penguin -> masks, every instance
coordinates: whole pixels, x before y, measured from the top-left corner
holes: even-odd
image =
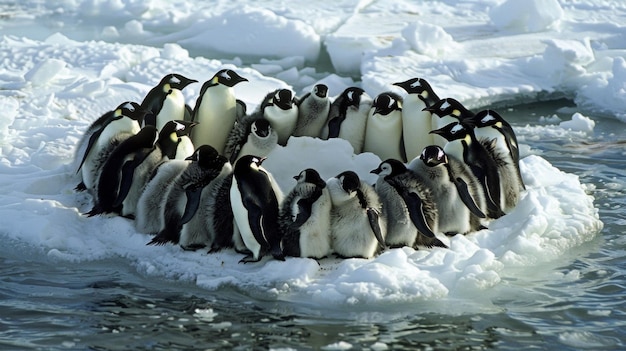
[[[245,102],[239,99],[236,99],[236,122],[239,123],[247,114],[247,106]]]
[[[298,117],[298,108],[293,97],[293,93],[288,89],[277,89],[266,96],[260,108],[265,118],[269,121],[272,127],[278,133],[278,144],[282,146],[286,146],[288,138],[292,135],[297,123]]]
[[[432,129],[432,113],[423,109],[433,105],[440,100],[433,90],[429,83],[425,79],[417,78],[413,78],[406,81],[394,83],[392,84],[403,88],[408,94],[403,98],[402,119],[402,125],[404,145],[407,160],[411,160],[420,155],[420,154],[425,147],[434,143],[433,136],[430,132]]]
[[[331,239],[334,253],[339,257],[348,258],[356,257],[363,258],[371,258],[385,248],[386,222],[382,212],[382,205],[377,194],[372,186],[361,181],[356,173],[352,171],[345,171],[327,181],[327,185],[331,199]]]
[[[316,170],[307,168],[294,177],[297,183],[287,195],[281,204],[278,220],[279,226],[283,237],[282,244],[285,255],[297,257],[306,257],[318,259],[328,256],[331,252],[332,248],[330,236],[330,218],[331,204],[330,195],[325,182]]]
[[[292,134],[294,136],[300,136],[319,137],[328,117],[331,103],[328,94],[328,87],[324,84],[315,84],[310,92],[301,97],[297,102],[298,112],[298,116],[296,126]]]
[[[228,158],[233,165],[237,159],[244,155],[254,155],[260,157],[265,157],[276,147],[278,140],[278,136],[275,130],[271,126],[270,122],[262,116],[257,119],[249,118],[244,119],[233,128],[230,134],[225,147],[224,155]]]
[[[122,182],[123,176],[127,168],[134,168],[136,164],[142,163],[152,150],[157,139],[158,134],[156,127],[148,125],[143,128],[136,134],[129,137],[120,143],[111,153],[101,169],[95,188],[94,207],[85,215],[92,216],[104,213],[121,213],[121,203],[117,200],[120,193],[120,189],[124,186]]]
[[[431,131],[443,128],[445,126],[451,123],[462,122],[468,126],[473,126],[472,118],[474,114],[466,108],[458,101],[452,98],[446,98],[438,101],[435,104],[425,108],[425,111],[431,112]],[[436,134],[433,137],[433,143],[443,148],[447,142],[445,138]]]
[[[459,161],[468,165],[472,172],[478,179],[484,191],[488,210],[486,214],[489,218],[496,219],[505,214],[500,205],[500,182],[497,164],[483,145],[477,141],[472,128],[463,123],[455,122],[443,127],[443,128],[431,131],[431,133],[437,134],[443,137],[448,141],[443,149],[448,156],[456,158]]]
[[[261,166],[265,158],[259,158],[253,155],[245,155],[236,162],[233,171],[233,179],[230,191],[231,204],[235,221],[244,243],[251,253],[239,261],[241,263],[258,262],[267,251],[277,260],[284,260],[284,254],[281,247],[281,240],[278,222],[279,204],[282,200],[282,192],[270,173]]]
[[[189,85],[198,81],[188,78],[179,74],[171,73],[164,76],[158,84],[150,90],[141,103],[141,107],[145,110],[149,111],[144,120],[144,125],[151,125],[156,126],[160,131],[166,123],[171,120],[185,120],[186,108],[185,99],[182,90]]]
[[[77,168],[77,173],[81,172],[82,182],[75,187],[77,191],[88,190],[93,191],[100,169],[108,157],[108,154],[123,140],[139,132],[143,119],[147,112],[137,103],[128,101],[119,105],[115,110],[107,112],[96,120],[87,130],[80,142],[76,152],[76,161],[82,152],[81,160]]]
[[[441,147],[434,145],[426,146],[421,154],[410,162],[407,168],[420,176],[424,185],[430,189],[435,202],[440,220],[438,227],[439,231],[449,236],[457,234],[465,234],[486,228],[480,223],[486,216],[486,202],[483,190],[478,180],[473,174],[467,165],[453,158],[449,158]]]
[[[404,149],[402,145],[402,98],[397,94],[390,92],[386,92],[378,95],[374,100],[367,119],[364,145],[363,152],[371,152],[383,159],[392,158],[405,161]]]
[[[173,181],[163,205],[163,226],[158,233],[147,245],[164,245],[168,243],[179,244],[181,231],[186,211],[190,212],[199,205],[194,201],[199,201],[199,195],[203,187],[220,174],[224,164],[227,160],[223,156],[219,155],[215,149],[209,145],[200,145],[195,151],[187,160],[191,161],[180,175]],[[196,249],[197,247],[190,244],[182,248],[186,249]]]
[[[159,132],[159,136],[155,145],[146,155],[136,159],[123,166],[119,192],[116,200],[114,206],[122,205],[121,215],[128,218],[134,218],[138,201],[142,193],[143,189],[157,165],[164,161],[176,159],[184,159],[193,154],[193,150],[189,151],[193,146],[190,141],[189,134],[196,123],[182,121],[168,121]]]
[[[212,78],[204,83],[202,87],[193,110],[193,121],[200,124],[192,131],[192,140],[195,145],[210,145],[217,150],[219,154],[223,154],[226,140],[236,120],[238,106],[235,96],[233,87],[239,83],[248,81],[248,79],[242,77],[234,71],[230,69],[222,69],[216,73]]]
[[[415,248],[419,246],[448,248],[436,235],[438,231],[439,219],[436,201],[429,188],[423,185],[423,181],[418,175],[407,169],[404,163],[395,159],[387,159],[379,164],[371,173],[379,175],[375,185],[375,189],[379,196],[383,205],[383,214],[387,221],[387,235],[385,239],[386,244],[393,248],[408,246]]]
[[[495,145],[494,153],[497,153],[502,160],[498,165],[500,170],[505,208],[510,209],[516,205],[519,199],[519,192],[526,189],[521,174],[519,164],[519,147],[516,136],[512,127],[500,114],[493,110],[484,110],[474,114],[474,131],[477,139],[487,148],[495,140]]]
[[[185,170],[191,161],[184,159],[175,159],[160,163],[152,173],[150,178],[144,187],[142,192],[137,202],[135,214],[135,227],[138,232],[149,234],[156,234],[165,226],[163,215],[169,192],[178,176]]]
[[[355,155],[362,152],[365,135],[365,129],[369,112],[372,105],[372,99],[363,89],[356,87],[348,87],[332,102],[329,114],[328,121],[321,134],[321,139],[340,138],[346,140],[350,143],[354,150]]]

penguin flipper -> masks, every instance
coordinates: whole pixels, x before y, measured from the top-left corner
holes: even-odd
[[[500,192],[499,186],[499,182],[493,186],[489,181],[488,177],[485,175],[484,181],[484,185],[486,192],[486,196],[487,202],[488,212],[491,217],[495,219],[499,218],[505,215],[499,204]]]
[[[144,115],[144,126],[148,125],[155,126],[156,126],[156,114],[152,113],[148,113],[145,117]]]
[[[297,204],[298,212],[295,219],[293,224],[298,227],[305,223],[310,217],[312,213],[312,207],[313,203],[310,200],[310,198],[303,198],[299,200],[298,199]]]
[[[74,189],[76,191],[77,191],[81,192],[87,190],[87,188],[84,182],[81,181],[79,184],[78,183]]]
[[[410,218],[413,223],[420,233],[424,235],[429,238],[436,238],[436,237],[429,225],[428,225],[424,211],[424,206],[422,201],[418,194],[411,192],[406,193],[401,195],[405,202],[407,206]]]
[[[486,216],[478,206],[469,192],[468,186],[462,178],[458,177],[453,179],[458,193],[462,201],[473,214],[480,218],[486,218]]]
[[[386,246],[384,240],[382,236],[382,231],[380,227],[379,219],[379,215],[377,210],[373,208],[367,208],[366,211],[371,229],[372,229],[377,240],[381,248],[385,248]]]
[[[126,161],[122,167],[121,172],[120,186],[117,197],[113,203],[113,207],[117,207],[121,206],[126,197],[130,191],[132,184],[134,176],[134,172],[137,167],[145,160],[149,153],[150,152],[138,152],[132,160]]]
[[[104,126],[99,129],[95,131],[94,132],[90,137],[82,159],[76,171],[77,174],[81,169],[90,151],[97,140],[102,133],[105,128]]]
[[[187,200],[183,215],[181,216],[180,224],[183,225],[190,221],[193,217],[199,208],[200,200],[203,188],[194,186],[191,186],[186,189],[186,194]]]
[[[344,119],[339,116],[338,116],[329,120],[328,125],[329,132],[328,133],[328,139],[333,138],[337,138],[339,135],[341,127],[343,120]]]

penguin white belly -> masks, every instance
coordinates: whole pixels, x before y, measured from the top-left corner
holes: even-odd
[[[346,111],[346,117],[341,126],[338,137],[348,141],[352,146],[356,155],[362,153],[365,136],[366,125],[367,119],[367,115],[359,111]]]
[[[432,130],[439,129],[451,123],[456,123],[460,121],[452,116],[446,116],[440,117],[433,113],[431,118],[432,122]],[[447,139],[439,135],[433,134],[432,136],[434,144],[439,146],[443,148],[447,144]]]
[[[222,85],[218,85],[213,87],[208,88],[201,98],[202,100],[196,113],[197,118],[194,122],[200,123],[192,129],[192,139],[195,146],[207,144],[215,148],[219,154],[223,154],[226,141],[235,122],[236,118],[236,100],[231,88]]]
[[[282,145],[286,144],[288,139],[292,134],[297,124],[298,110],[296,106],[294,106],[287,110],[283,110],[276,106],[269,106],[265,108],[264,116],[270,123],[272,129],[275,130],[278,136],[278,143]]]
[[[170,93],[166,97],[163,102],[163,105],[156,118],[156,128],[160,131],[167,122],[173,120],[184,120],[185,108],[185,101],[184,96],[179,89],[172,89]]]
[[[332,227],[331,232],[334,252],[344,257],[357,257],[370,258],[374,256],[378,243],[375,238],[366,215],[359,208],[352,208],[347,210],[353,214],[343,213],[335,216],[335,220],[331,224]]]
[[[306,257],[321,258],[330,254],[331,250],[330,223],[330,217],[331,205],[330,196],[327,189],[324,189],[320,198],[312,206],[312,217],[300,227],[300,233],[299,244],[301,253],[301,257]],[[296,199],[294,203],[298,201]]]
[[[258,259],[261,251],[261,246],[254,236],[249,223],[248,212],[243,203],[242,195],[239,190],[236,178],[233,178],[233,180],[230,192],[231,204],[233,211],[234,220],[246,248],[252,252],[254,259]]]
[[[464,234],[470,231],[470,211],[461,199],[454,185],[447,180],[442,180],[438,188],[434,189],[433,194],[435,194],[437,207],[439,215],[439,231],[446,233],[457,233]]]
[[[237,157],[237,160],[245,155],[254,155],[260,157],[266,157],[276,147],[278,139],[276,133],[272,132],[272,135],[268,136],[267,138],[261,139],[250,134],[246,143],[242,147]]]
[[[432,122],[431,113],[427,111],[422,111],[427,105],[420,99],[409,95],[404,101],[402,112],[403,132],[405,151],[407,159],[410,160],[420,155],[422,151],[425,147],[433,144],[433,135],[429,134],[432,127]]]
[[[177,146],[176,151],[175,159],[182,160],[192,155],[195,150],[195,148],[191,140],[188,136],[182,136],[181,138],[180,136],[180,141]]]
[[[364,152],[371,152],[379,156],[382,161],[389,158],[400,160],[404,159],[400,150],[400,142],[402,135],[402,127],[401,112],[397,111],[385,116],[377,114],[369,117],[367,123],[365,137],[365,141],[363,149]]]

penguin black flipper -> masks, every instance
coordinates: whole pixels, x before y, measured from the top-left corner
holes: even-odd
[[[461,178],[457,177],[458,178],[453,178],[453,182],[462,201],[473,214],[480,218],[486,218],[486,216],[478,206],[469,192],[468,184]]]
[[[495,219],[499,218],[505,215],[499,204],[500,192],[500,187],[499,182],[490,182],[489,177],[485,174],[483,181],[486,192],[486,196],[488,212],[490,216]],[[493,183],[496,183],[494,187]],[[491,178],[494,179],[498,178]]]
[[[307,198],[302,198],[297,201],[298,211],[297,215],[294,221],[295,226],[299,227],[307,221],[310,217],[312,213],[312,207],[315,202],[321,197],[322,193],[322,187],[317,186],[311,195]]]
[[[113,206],[116,207],[121,206],[123,202],[128,194],[131,188],[135,170],[148,156],[153,149],[150,149],[150,151],[142,152],[138,152],[132,160],[126,161],[122,167],[121,172],[120,188],[119,189],[116,200],[114,201]]]
[[[200,200],[203,188],[195,186],[189,186],[186,190],[186,196],[187,200],[183,215],[180,220],[180,224],[183,225],[190,221],[198,210],[200,204]]]
[[[95,131],[94,132],[90,137],[86,148],[82,159],[77,169],[76,173],[78,173],[81,169],[91,149],[105,128],[105,126],[102,126],[101,128]]]
[[[156,126],[156,117],[157,115],[153,113],[148,113],[144,118],[144,125],[149,125]]]
[[[424,213],[424,206],[422,201],[418,194],[412,192],[401,195],[406,204],[411,220],[420,233],[430,238],[436,238],[436,237],[426,220],[426,217]]]
[[[522,179],[521,173],[519,165],[519,147],[516,136],[514,132],[510,126],[504,126],[501,130],[510,153],[516,169],[517,175],[519,179],[523,190],[526,190],[525,185]]]
[[[333,118],[328,122],[328,127],[329,131],[328,134],[328,138],[337,138],[339,135],[342,123],[345,118],[345,115],[342,119],[342,116],[337,116]]]
[[[382,235],[382,231],[380,227],[379,219],[379,215],[377,210],[373,208],[367,208],[366,211],[371,229],[372,229],[377,240],[381,248],[385,248],[386,246]]]

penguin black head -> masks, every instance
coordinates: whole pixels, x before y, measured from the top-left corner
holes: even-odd
[[[270,104],[277,105],[280,109],[285,110],[291,109],[293,105],[293,94],[291,90],[287,89],[279,89],[275,91]]]
[[[233,172],[241,173],[249,169],[255,170],[255,171],[260,169],[262,164],[266,158],[264,157],[260,157],[253,155],[244,155],[236,161],[235,166]]]
[[[339,180],[342,188],[345,192],[350,193],[355,192],[360,186],[360,180],[357,174],[353,171],[345,171],[336,176]]]
[[[299,183],[310,183],[323,188],[326,186],[326,183],[321,177],[317,171],[311,168],[308,168],[302,171],[301,171],[299,175],[292,177]]]
[[[426,106],[431,106],[436,102],[440,100],[433,90],[431,86],[425,79],[419,78],[413,78],[403,82],[392,83],[402,88],[409,94],[417,94],[420,99],[426,103]]]
[[[424,111],[428,111],[440,117],[447,116],[451,116],[461,121],[469,120],[474,115],[471,111],[466,108],[458,101],[452,98],[446,98],[438,101],[431,106],[425,108]]]
[[[441,147],[436,145],[432,145],[425,147],[419,157],[427,166],[432,167],[436,166],[440,164],[446,164],[448,161],[447,155]]]
[[[479,128],[486,127],[495,126],[496,128],[501,127],[504,122],[505,122],[502,116],[493,110],[483,110],[475,114],[473,118],[475,127]]]
[[[220,157],[216,149],[209,145],[204,144],[198,147],[191,156],[187,157],[185,160],[197,162],[200,167],[206,169],[214,167],[217,163],[221,162]]]
[[[172,73],[163,77],[158,86],[164,87],[164,89],[170,90],[170,88],[182,90],[187,86],[193,83],[197,82],[197,80],[191,79],[176,73]]]
[[[251,132],[262,138],[264,138],[268,137],[271,133],[271,127],[270,123],[267,119],[263,118],[259,118],[252,123],[251,128]]]
[[[140,140],[140,146],[144,148],[148,148],[152,147],[157,140],[158,135],[158,131],[156,127],[149,125],[142,128],[136,135],[136,140]]]
[[[234,71],[230,69],[223,69],[214,74],[211,80],[213,85],[222,84],[229,87],[232,87],[241,82],[248,81],[248,79],[242,77]]]
[[[124,102],[117,107],[115,111],[115,115],[119,117],[124,116],[137,121],[141,124],[145,115],[150,112],[141,107],[141,105],[135,102]]]
[[[371,173],[381,175],[386,178],[391,177],[404,172],[407,170],[406,166],[401,161],[394,159],[388,159],[382,162],[377,168],[369,172]]]
[[[374,114],[388,115],[390,113],[396,110],[402,110],[402,99],[399,95],[392,92],[385,92],[378,95],[374,100],[372,106],[374,109]]]
[[[454,122],[447,125],[437,130],[433,130],[429,133],[439,135],[445,138],[446,140],[451,141],[465,138],[470,134],[470,129],[462,123],[458,122]]]
[[[313,93],[320,98],[326,98],[328,95],[328,86],[324,84],[318,84],[314,86],[312,90]]]
[[[177,120],[173,120],[166,123],[161,130],[161,133],[168,135],[174,134],[176,137],[189,136],[193,127],[199,124],[198,123],[189,121]]]

